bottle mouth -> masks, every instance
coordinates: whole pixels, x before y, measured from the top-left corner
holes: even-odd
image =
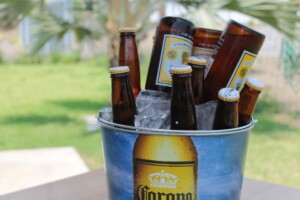
[[[233,24],[240,27],[245,30],[249,32],[249,33],[253,33],[250,35],[255,35],[260,37],[265,38],[265,35],[255,30],[240,23],[232,19],[230,19],[228,23],[229,24]]]
[[[194,25],[192,22],[186,19],[180,17],[170,16],[165,16],[161,18],[161,21],[170,20],[171,19],[176,20],[180,20],[191,24]]]
[[[205,67],[207,64],[207,59],[206,59],[203,57],[190,56],[187,61],[190,65],[191,64],[202,66],[205,68]]]
[[[112,74],[117,74],[128,73],[129,71],[129,67],[127,66],[117,66],[115,67],[111,67],[109,71],[111,75]]]
[[[190,65],[173,65],[175,66],[171,67],[170,72],[172,75],[176,75],[189,74],[192,72],[192,69]]]
[[[165,16],[160,19],[160,23],[163,24],[168,25],[166,26],[173,27],[175,29],[184,29],[192,31],[195,29],[195,24],[190,21],[186,19],[178,17],[170,16]]]
[[[119,33],[133,33],[137,32],[137,29],[134,27],[121,27],[123,28],[119,28]]]
[[[245,84],[246,84],[251,88],[260,92],[264,89],[265,85],[264,87],[264,84],[260,81],[251,77],[249,77],[248,79],[247,77]]]

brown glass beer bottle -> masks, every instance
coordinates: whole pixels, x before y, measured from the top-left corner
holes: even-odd
[[[159,200],[176,199],[197,200],[198,164],[198,155],[195,146],[191,137],[180,135],[162,135],[139,134],[134,146],[133,153],[133,168],[134,200]],[[192,130],[196,129],[196,124],[191,87],[191,66],[184,66],[171,68],[173,81],[171,107],[171,129],[184,130]]]
[[[221,35],[222,31],[211,29],[201,28],[197,27],[199,28],[195,28],[194,39],[193,47],[192,56],[200,57],[204,57],[206,59],[210,58],[212,55],[213,51],[216,46]]]
[[[114,67],[110,68],[111,77],[112,83],[112,106],[113,122],[121,124],[126,125],[134,126],[134,120],[136,113],[136,107],[129,77],[129,70],[128,66],[121,66],[117,67]]]
[[[172,81],[171,104],[171,108],[170,112],[171,118],[171,130],[197,130],[196,118],[195,107],[192,89],[191,79],[191,75],[192,69],[189,65],[179,65],[171,67],[170,72],[172,75]]]
[[[219,91],[218,96],[219,99],[215,115],[215,117],[213,125],[213,130],[226,129],[234,128],[238,127],[238,110],[239,92],[236,90],[232,88],[223,88]]]
[[[240,99],[238,108],[239,118],[239,126],[243,126],[249,124],[251,120],[251,117],[254,112],[258,97],[264,87],[264,84],[260,81],[253,78],[247,78],[246,82],[240,94]]]
[[[208,72],[205,78],[205,84],[210,86],[205,88],[205,101],[217,100],[218,92],[221,88],[227,87],[232,88],[239,90],[243,84],[248,72],[253,64],[258,53],[264,41],[265,36],[251,29],[232,20],[230,20],[222,34],[215,49],[214,49],[212,57],[209,60],[207,66]]]
[[[204,102],[203,98],[204,82],[204,74],[207,62],[207,60],[201,57],[197,57],[192,56],[188,58],[188,63],[192,68],[192,77],[191,77],[194,100],[195,105],[198,105]]]
[[[140,84],[140,72],[139,59],[135,37],[136,29],[132,27],[124,27],[119,29],[120,37],[119,59],[119,66],[128,66],[130,69],[130,73],[129,75],[131,83],[134,96],[135,97],[138,95],[141,89]]]
[[[169,72],[171,66],[187,64],[187,58],[191,55],[193,43],[193,31],[195,27],[193,23],[187,20],[181,18],[175,17],[165,17],[160,20],[159,26],[157,26],[152,53],[149,66],[146,83],[145,89],[163,91],[169,93],[171,92],[171,76]]]

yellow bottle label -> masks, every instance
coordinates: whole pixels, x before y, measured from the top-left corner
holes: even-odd
[[[193,47],[192,56],[201,57],[202,57],[208,60],[212,55],[213,51],[213,49],[198,47],[193,46],[195,47]]]
[[[135,158],[134,161],[134,199],[137,200],[196,200],[196,194],[197,188],[196,179],[196,169],[195,162],[173,162],[155,161],[140,159]]]
[[[187,60],[190,55],[191,55],[193,42],[183,37],[172,35],[165,34],[164,37],[162,48],[159,65],[158,73],[156,79],[156,84],[171,87],[172,82],[171,75],[169,71],[172,66],[174,65],[178,65],[187,64]]]
[[[244,83],[248,73],[256,58],[256,55],[250,52],[245,50],[242,55],[231,77],[227,85],[227,87],[234,88],[240,91]]]

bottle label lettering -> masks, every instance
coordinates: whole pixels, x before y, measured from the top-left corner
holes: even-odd
[[[196,196],[197,186],[196,181],[195,162],[191,161],[189,162],[173,162],[155,161],[140,159],[135,158],[134,161],[134,199],[137,200],[197,200]]]
[[[256,55],[250,52],[245,50],[240,58],[240,59],[227,85],[227,87],[234,88],[240,91],[244,83],[248,73],[255,60],[256,56]]]
[[[156,79],[156,85],[159,85],[171,87],[172,79],[171,80],[171,75],[169,71],[172,66],[175,65],[187,64],[187,60],[189,56],[190,56],[192,51],[193,43],[192,41],[183,37],[165,34],[164,37],[160,59],[158,73]]]

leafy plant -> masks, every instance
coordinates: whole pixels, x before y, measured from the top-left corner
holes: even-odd
[[[25,1],[13,0],[0,0],[0,25],[4,26],[18,20],[22,20],[27,15],[37,22],[34,31],[35,40],[32,45],[31,53],[36,53],[49,41],[53,39],[61,40],[66,33],[73,32],[79,42],[86,41],[90,44],[90,48],[93,49],[93,41],[97,40],[105,35],[109,44],[109,56],[111,64],[116,64],[118,52],[118,28],[124,26],[135,26],[138,30],[137,38],[138,42],[147,35],[148,30],[156,25],[149,19],[151,14],[162,9],[168,2],[178,3],[181,4],[191,11],[196,10],[196,8],[205,8],[207,19],[213,20],[217,18],[218,11],[225,10],[236,11],[253,17],[270,25],[285,35],[286,39],[292,43],[296,38],[296,24],[300,21],[300,17],[297,13],[300,11],[299,2],[296,0],[203,0],[166,0],[162,1],[158,0],[147,0],[143,1],[137,0],[72,0],[71,6],[63,6],[58,3],[47,3],[43,0],[29,0]],[[57,15],[57,11],[71,13],[69,19]]]
[[[214,19],[218,18],[218,12],[221,10],[227,10],[239,12],[255,18],[271,26],[276,29],[283,34],[285,39],[283,43],[283,47],[281,53],[279,67],[283,69],[285,78],[287,79],[292,86],[295,85],[294,78],[297,74],[300,74],[300,31],[299,27],[300,23],[300,0],[250,0],[252,1],[244,0],[198,0],[194,1],[188,0],[181,0],[180,2],[186,6],[191,9],[195,9],[195,7],[206,7],[201,11],[205,12],[208,17],[204,19]]]

